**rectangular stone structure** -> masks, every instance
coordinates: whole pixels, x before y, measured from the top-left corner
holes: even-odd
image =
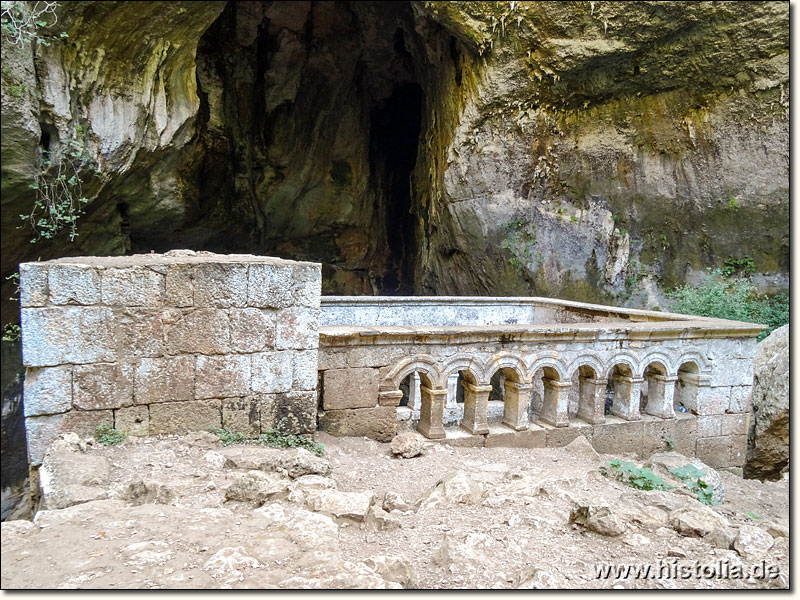
[[[527,428],[547,432],[547,444],[564,445],[581,434],[601,451],[647,453],[672,447],[689,456],[701,453],[721,467],[735,467],[746,447],[746,428],[756,336],[764,326],[727,320],[596,305],[544,298],[438,297],[322,297],[318,370],[324,379],[332,369],[344,380],[348,371],[376,374],[380,406],[397,406],[397,418],[404,428],[415,428],[426,437],[460,444],[466,439],[473,445],[486,435],[485,445],[516,445],[514,436],[522,437]],[[363,409],[330,409],[325,416],[340,430]],[[417,388],[418,375],[410,376],[407,390],[401,376],[413,364],[415,373],[425,374],[426,384]],[[493,381],[495,394],[502,395],[502,413],[498,412],[501,398],[488,399]],[[517,374],[502,381],[494,377],[499,371],[509,376],[509,369]],[[613,400],[606,395],[609,378],[614,386]],[[640,406],[646,378],[648,403]],[[488,433],[484,428],[483,404],[487,406]],[[725,375],[730,368],[740,371],[732,378]],[[329,403],[323,388],[321,402]]]
[[[55,435],[72,430],[91,436],[95,425],[106,423],[134,435],[180,432],[223,425],[246,426],[247,433],[257,434],[261,426],[261,393],[270,394],[269,419],[284,418],[292,433],[308,433],[316,422],[317,357],[322,265],[251,255],[226,255],[180,250],[160,254],[108,257],[66,258],[20,265],[21,310],[23,362],[27,369],[24,404],[30,464],[35,468]],[[377,386],[372,404],[377,405]]]

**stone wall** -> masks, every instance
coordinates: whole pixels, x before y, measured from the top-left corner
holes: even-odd
[[[23,363],[27,368],[24,389],[24,408],[30,466],[39,465],[47,445],[61,432],[70,431],[91,436],[98,425],[107,424],[135,435],[178,433],[221,426],[256,434],[286,417],[288,429],[298,434],[315,431],[319,303],[321,283],[320,265],[249,255],[219,255],[204,252],[174,251],[168,253],[104,258],[68,258],[20,265],[20,275]]]
[[[582,434],[601,452],[636,452],[643,456],[670,447],[717,467],[741,471],[746,450],[755,346],[760,326],[715,319],[693,318],[664,322],[648,322],[639,314],[640,321],[623,324],[585,323],[524,326],[453,327],[432,325],[409,327],[339,325],[320,329],[321,410],[320,428],[337,435],[363,435],[388,441],[401,426],[414,425],[426,436],[471,445],[549,446],[565,444]],[[502,424],[493,422],[487,412],[492,378],[499,370],[504,376],[505,411]],[[443,430],[443,415],[457,406],[453,378],[461,372],[464,379],[461,430]],[[410,409],[397,407],[410,391],[401,391],[405,377],[415,373],[422,379],[413,421]],[[604,414],[607,388],[614,391],[610,414]],[[679,412],[681,403],[688,412]]]

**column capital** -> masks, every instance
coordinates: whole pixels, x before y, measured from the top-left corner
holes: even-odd
[[[678,376],[667,375],[659,374],[655,374],[651,375],[648,375],[648,378],[660,382],[669,383],[677,381],[679,379]]]
[[[425,385],[421,385],[420,388],[427,393],[435,396],[442,395],[446,396],[448,392],[447,388],[429,388]]]
[[[463,381],[464,388],[473,392],[478,393],[484,393],[491,392],[494,388],[490,385],[475,385],[470,383],[466,381]]]
[[[546,378],[543,378],[543,382],[545,386],[561,389],[569,388],[573,386],[571,382],[564,382]]]
[[[644,382],[644,378],[640,377],[633,377],[622,375],[615,375],[614,378],[615,381],[620,381],[625,383],[634,384],[640,384]]]
[[[583,380],[590,384],[594,385],[603,386],[608,384],[608,379],[604,378],[584,378]]]
[[[380,391],[378,395],[379,397],[379,404],[383,406],[398,406],[403,396],[403,392],[399,390],[392,391]]]
[[[508,386],[515,390],[520,391],[525,391],[530,390],[534,387],[532,383],[519,383],[507,380],[504,383],[505,386]]]

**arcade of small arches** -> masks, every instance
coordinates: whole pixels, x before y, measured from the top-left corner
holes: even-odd
[[[567,427],[573,417],[590,424],[603,424],[607,413],[631,421],[640,419],[642,413],[665,419],[674,418],[677,410],[697,413],[699,392],[710,381],[710,367],[701,352],[685,351],[674,359],[656,350],[640,356],[622,349],[608,360],[589,352],[566,362],[557,352],[543,352],[527,357],[505,352],[483,357],[478,353],[457,354],[444,360],[428,355],[411,356],[397,363],[382,379],[379,389],[379,405],[398,406],[398,415],[417,422],[417,430],[429,439],[445,438],[445,425],[458,424],[470,434],[487,434],[493,414],[507,427],[515,431],[524,431],[536,420],[558,427]]]

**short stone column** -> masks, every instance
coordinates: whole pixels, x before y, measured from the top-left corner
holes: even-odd
[[[572,385],[571,382],[563,382],[543,377],[544,393],[541,411],[539,418],[546,423],[559,427],[565,427],[569,425],[568,416],[568,394]]]
[[[464,381],[464,413],[461,426],[471,434],[488,434],[489,431],[487,418],[488,406],[488,399],[492,389],[492,385],[474,385]]]
[[[517,431],[522,431],[528,429],[529,425],[528,408],[533,384],[522,384],[507,380],[504,383],[504,417],[502,423]]]
[[[417,428],[421,434],[430,439],[440,439],[445,437],[445,432],[443,426],[443,416],[447,393],[447,389],[432,389],[422,384],[420,388],[421,394],[421,399],[420,416]]]
[[[447,380],[447,391],[446,408],[456,409],[457,405],[458,373],[456,373],[449,376]]]
[[[686,408],[690,413],[699,414],[698,407],[698,399],[701,395],[701,391],[709,387],[710,381],[708,375],[697,373],[678,372],[678,376],[677,397],[673,399],[676,400]]]
[[[580,380],[579,399],[577,415],[580,419],[592,424],[600,424],[605,422],[605,397],[608,380],[583,377]]]
[[[611,413],[624,419],[630,421],[641,419],[639,408],[641,392],[641,385],[644,381],[643,378],[637,378],[620,375],[616,375],[613,379],[614,383],[614,400],[611,409]]]
[[[674,399],[675,383],[679,378],[676,376],[669,376],[658,374],[653,374],[647,376],[648,384],[648,398],[645,410],[647,414],[666,419],[675,418],[674,405],[673,407]]]
[[[420,390],[421,380],[420,375],[416,372],[411,374],[409,382],[409,394],[408,407],[412,409],[415,413],[419,413],[421,402],[421,394]]]

